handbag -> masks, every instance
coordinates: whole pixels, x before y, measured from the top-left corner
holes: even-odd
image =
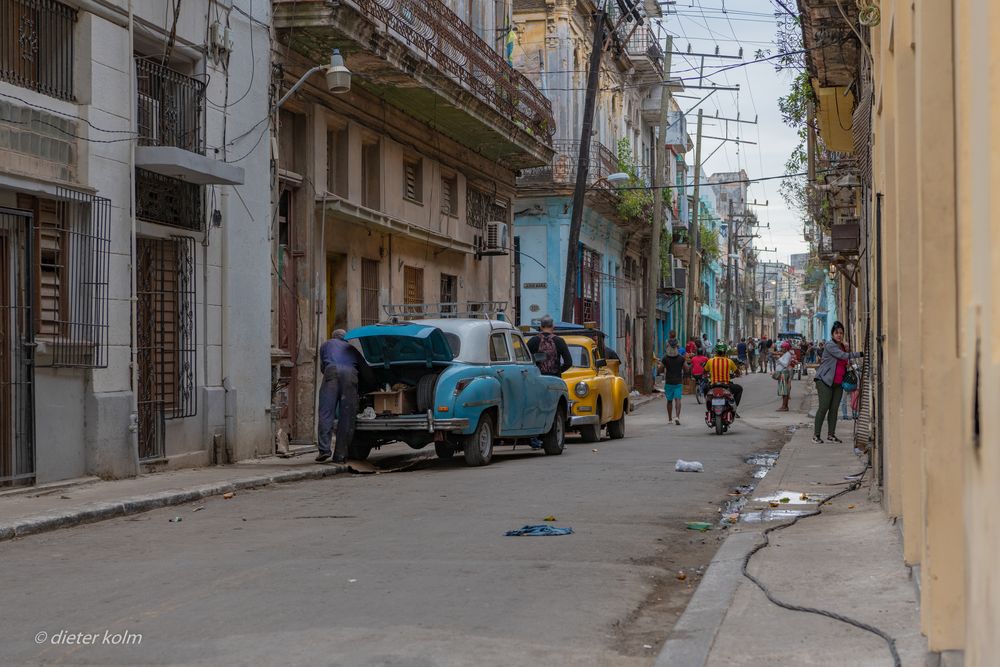
[[[858,385],[858,379],[856,371],[850,367],[845,373],[840,384],[843,390],[849,393],[855,391]]]

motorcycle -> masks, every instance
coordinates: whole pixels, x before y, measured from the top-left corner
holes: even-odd
[[[725,385],[711,385],[706,392],[706,423],[709,428],[714,428],[717,435],[721,435],[726,432],[735,419],[735,399],[730,390]]]

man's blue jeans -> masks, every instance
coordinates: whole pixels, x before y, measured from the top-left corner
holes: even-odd
[[[358,406],[358,374],[357,369],[350,367],[341,368],[336,366],[330,366],[325,369],[319,397],[319,451],[323,454],[331,454],[330,446],[332,431],[336,428],[335,458],[347,457],[350,443],[353,437]]]

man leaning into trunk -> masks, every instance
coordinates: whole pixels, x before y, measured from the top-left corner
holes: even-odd
[[[358,387],[359,371],[365,363],[359,351],[344,339],[346,332],[340,328],[332,332],[332,337],[321,346],[319,355],[323,380],[320,390],[319,401],[318,455],[315,460],[320,463],[331,459],[331,435],[336,426],[336,442],[332,457],[333,463],[345,463],[354,433],[359,400]]]

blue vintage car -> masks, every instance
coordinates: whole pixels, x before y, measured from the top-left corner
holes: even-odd
[[[570,403],[563,379],[541,375],[520,333],[506,321],[456,318],[370,325],[349,331],[345,337],[360,348],[374,375],[378,385],[404,389],[398,402],[381,401],[380,411],[368,410],[368,418],[359,418],[351,451],[352,458],[366,458],[373,447],[400,440],[417,449],[432,443],[439,458],[451,458],[456,451],[462,451],[467,465],[486,465],[491,461],[495,445],[527,444],[532,438],[540,438],[545,454],[562,454]],[[372,395],[367,395],[361,405],[372,407]]]

